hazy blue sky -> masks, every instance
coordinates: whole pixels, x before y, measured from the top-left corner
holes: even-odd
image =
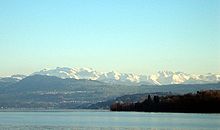
[[[206,73],[211,72],[216,73],[220,73],[220,0],[0,0],[0,76],[4,76],[19,73],[27,74],[45,68],[53,68],[58,66],[77,67],[90,67],[100,71],[109,71],[113,70],[121,72],[131,72],[139,74],[147,74],[162,70],[182,71],[190,73]]]

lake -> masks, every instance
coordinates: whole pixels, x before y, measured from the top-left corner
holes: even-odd
[[[174,113],[152,113],[130,112],[120,112],[98,111],[85,111],[48,111],[26,112],[0,112],[0,130],[41,130],[45,129],[48,130],[147,130],[180,130],[215,130],[220,129],[220,114],[196,114]]]

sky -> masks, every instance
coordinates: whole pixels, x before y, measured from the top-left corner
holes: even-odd
[[[92,68],[98,71],[116,71],[128,73],[145,74],[150,74],[162,70],[181,71],[189,73],[201,74],[208,73],[220,73],[220,0],[0,0],[0,76],[8,76],[14,74],[28,74],[45,68],[66,67],[87,67]]]

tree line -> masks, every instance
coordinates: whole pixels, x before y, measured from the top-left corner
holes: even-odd
[[[207,90],[205,91],[197,91],[197,93],[190,93],[182,95],[178,95],[164,96],[161,97],[148,95],[148,97],[143,101],[142,102],[130,103],[117,102],[112,104],[110,108],[111,111],[132,111],[153,112],[174,112],[195,113],[220,113],[220,90]]]

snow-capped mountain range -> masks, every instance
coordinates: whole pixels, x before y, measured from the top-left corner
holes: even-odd
[[[89,68],[74,68],[62,67],[58,67],[54,69],[44,69],[38,72],[35,72],[30,75],[41,75],[54,76],[65,79],[65,78],[84,79],[94,80],[101,81],[106,83],[117,84],[135,85],[140,84],[138,85],[145,84],[163,85],[172,84],[194,84],[211,83],[215,83],[220,82],[220,74],[214,74],[210,73],[203,75],[188,74],[183,72],[162,71],[159,71],[158,73],[151,75],[143,75],[131,74],[115,72],[116,71],[108,72],[99,72],[93,69]],[[26,76],[22,75],[13,75],[12,78],[19,80],[23,79]]]
[[[45,69],[38,72],[33,73],[32,75],[37,74],[41,75],[56,76],[62,78],[66,78],[85,79],[96,80],[108,83],[123,84],[154,84],[158,85],[175,84],[190,84],[207,83],[211,83],[220,82],[220,74],[211,74],[211,73],[204,75],[198,75],[188,74],[181,72],[161,71],[155,74],[151,75],[143,75],[131,74],[115,72],[116,71],[108,72],[97,72],[97,71],[90,68],[70,68],[64,67],[62,68],[58,67],[54,69]]]

